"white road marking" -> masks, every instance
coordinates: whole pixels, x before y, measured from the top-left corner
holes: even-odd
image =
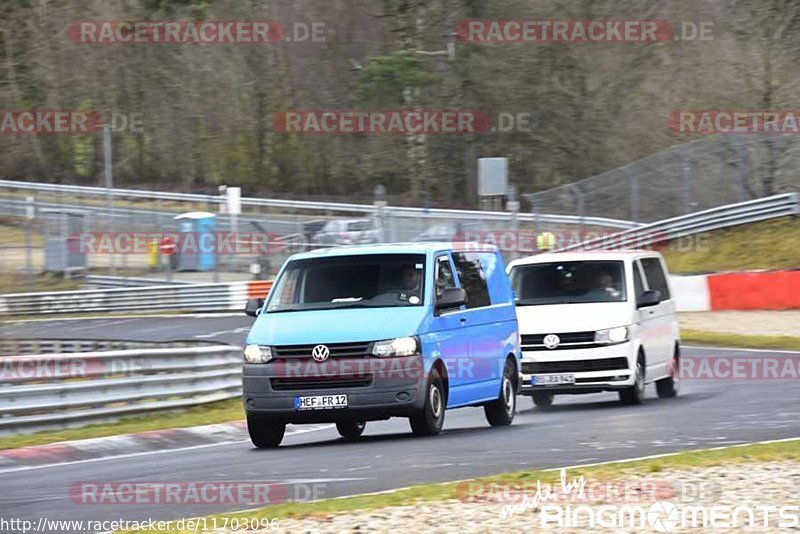
[[[196,338],[211,338],[226,334],[235,334],[242,333],[246,332],[250,330],[250,326],[246,326],[230,330],[226,330],[209,333],[203,334],[197,334],[192,337]]]

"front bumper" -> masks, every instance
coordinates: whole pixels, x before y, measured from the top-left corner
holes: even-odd
[[[549,351],[545,350],[523,351],[522,364],[522,382],[521,393],[529,395],[536,393],[557,393],[561,394],[588,393],[619,390],[632,386],[635,381],[634,361],[632,343],[628,342],[604,347]],[[544,375],[572,375],[575,383],[565,384],[536,384],[534,379]]]
[[[372,420],[384,419],[394,416],[406,416],[423,407],[427,375],[424,371],[422,356],[391,358],[333,358],[321,364],[309,359],[294,361],[276,361],[265,364],[245,364],[243,371],[243,402],[247,413],[265,416],[290,423],[315,423],[334,422],[345,419]],[[348,406],[344,408],[309,410],[296,410],[294,404],[295,396],[346,395]]]

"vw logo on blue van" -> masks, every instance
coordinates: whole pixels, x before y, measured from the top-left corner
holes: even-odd
[[[325,345],[319,345],[313,346],[312,352],[312,356],[315,361],[319,362],[323,362],[328,359],[330,353],[329,348]]]

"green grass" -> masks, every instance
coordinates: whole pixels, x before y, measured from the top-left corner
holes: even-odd
[[[678,469],[686,469],[744,462],[795,461],[800,460],[800,439],[786,442],[727,447],[720,449],[704,450],[684,452],[659,458],[626,462],[612,463],[567,470],[567,479],[571,480],[582,475],[590,482],[599,480],[608,481]],[[293,502],[265,507],[248,511],[216,515],[217,524],[222,524],[224,519],[278,519],[278,522],[290,518],[314,517],[322,519],[331,514],[362,510],[373,510],[391,506],[409,505],[421,502],[435,502],[459,498],[456,489],[461,483],[455,483],[417,485],[409,488],[385,493],[303,503]],[[559,472],[534,470],[503,474],[471,481],[477,483],[522,483],[535,484],[537,480],[546,483],[558,482]],[[126,531],[131,532],[165,533],[189,532],[178,530],[163,530],[159,531]]]
[[[710,345],[747,348],[796,350],[800,351],[800,337],[777,335],[750,335],[718,332],[714,332],[686,329],[681,329],[681,341],[684,343],[693,343],[705,345]]]
[[[34,276],[33,281],[33,292],[52,291],[65,291],[81,289],[84,285],[82,279],[78,278],[66,278],[58,274],[46,273],[41,273]],[[4,272],[6,273],[0,273],[0,294],[13,293],[28,292],[28,280],[25,274]]]
[[[754,269],[783,269],[800,268],[800,220],[796,217],[785,217],[777,219],[734,227],[689,237],[671,244],[662,251],[671,272],[678,273],[712,271],[734,271]]]
[[[112,423],[92,425],[79,428],[38,432],[38,433],[0,437],[0,449],[8,449],[28,446],[48,444],[61,441],[84,439],[131,433],[196,426],[242,420],[244,416],[241,399],[234,398],[185,409],[156,413],[145,416],[126,417]]]

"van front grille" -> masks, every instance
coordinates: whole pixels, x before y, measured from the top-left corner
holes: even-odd
[[[590,360],[559,361],[543,362],[522,362],[522,373],[527,374],[560,373],[624,370],[628,369],[628,362],[626,357],[617,357],[615,358],[606,358]]]
[[[318,376],[308,377],[274,377],[270,379],[272,389],[276,391],[299,390],[330,389],[350,388],[359,387],[367,387],[371,385],[372,381],[372,376],[367,374],[358,375],[323,377]]]
[[[320,345],[325,345],[330,351],[329,358],[348,357],[367,357],[371,355],[371,342],[359,342],[355,343],[323,343],[296,345],[273,346],[272,349],[274,359],[295,359],[312,358],[312,351],[315,346]]]
[[[565,350],[581,348],[593,348],[608,345],[599,344],[594,342],[595,331],[585,331],[583,332],[578,332],[556,333],[560,341],[557,347],[550,349],[544,345],[544,339],[548,334],[530,334],[521,336],[521,343],[523,351],[554,350]]]

